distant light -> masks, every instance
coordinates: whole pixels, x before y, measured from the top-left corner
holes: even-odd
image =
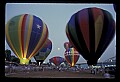
[[[60,50],[60,48],[57,49]]]
[[[41,61],[40,63],[39,61],[39,67],[40,65]]]

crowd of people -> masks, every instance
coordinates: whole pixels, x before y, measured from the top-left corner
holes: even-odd
[[[31,72],[46,71],[60,71],[58,72],[68,71],[77,72],[86,70],[87,69],[83,69],[75,67],[68,67],[54,66],[50,65],[52,66],[44,65],[46,66],[42,65],[39,65],[41,66],[33,64],[25,65],[20,65],[16,66],[12,64],[9,64],[9,66],[5,66],[5,75],[6,75],[14,73],[22,73],[20,72],[27,73]],[[95,75],[100,73],[104,76],[102,77],[109,78],[112,76],[107,72],[109,71],[104,71],[104,69],[99,69],[93,68],[91,71],[92,72],[90,73]],[[90,71],[89,69],[88,70]]]

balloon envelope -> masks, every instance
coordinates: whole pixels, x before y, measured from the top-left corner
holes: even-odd
[[[52,58],[48,60],[53,63],[57,66],[59,66],[63,61],[64,63],[64,58],[63,58],[59,56],[54,56],[56,57],[52,57]]]
[[[69,42],[65,42],[64,44],[64,48],[67,49],[72,48],[73,47],[71,43]]]
[[[72,44],[83,57],[86,61],[87,60],[88,65],[96,65],[97,63],[97,61],[105,50],[112,40],[115,34],[115,22],[111,14],[107,11],[99,8],[93,7],[91,8],[87,8],[83,9],[72,15],[72,16],[67,24],[66,29],[66,33],[69,40]]]
[[[50,53],[52,49],[52,44],[51,40],[47,39],[46,43],[45,44],[42,48],[34,57],[38,64],[39,64],[40,61],[41,63],[41,65],[46,58],[47,58]]]
[[[6,25],[5,32],[6,36],[6,40],[8,44],[17,57],[20,59],[20,63],[23,64],[28,64],[30,59],[31,59],[31,57],[35,55],[42,47],[46,41],[48,37],[48,29],[46,24],[39,18],[33,15],[27,14],[23,14],[21,15],[15,16],[8,21]]]
[[[70,49],[66,50],[64,55],[66,60],[70,65],[70,66],[74,66],[78,60],[80,56],[79,52],[74,48],[68,48]]]

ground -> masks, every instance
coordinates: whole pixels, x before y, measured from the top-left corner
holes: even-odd
[[[79,71],[75,72],[71,71],[56,71],[52,70],[54,71],[50,70],[48,71],[42,71],[34,72],[30,72],[22,73],[24,72],[20,73],[16,73],[8,74],[4,77],[8,77],[6,78],[10,77],[9,78],[11,77],[14,78],[12,77],[17,78],[97,78],[104,79],[103,74],[99,74],[101,73],[95,75],[90,73],[89,71]],[[113,76],[112,78],[114,78]]]

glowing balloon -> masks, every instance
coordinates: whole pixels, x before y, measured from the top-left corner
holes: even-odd
[[[39,61],[41,65],[46,58],[47,58],[50,53],[52,49],[52,44],[51,40],[47,39],[46,43],[45,44],[42,48],[34,57],[38,64],[39,64]]]
[[[66,50],[64,55],[66,60],[70,65],[71,67],[75,65],[78,60],[80,56],[79,52],[74,48],[68,48],[70,49]]]
[[[21,15],[15,16],[8,21],[6,25],[5,32],[6,36],[6,40],[8,44],[17,57],[20,59],[20,63],[23,64],[28,64],[30,59],[31,59],[32,55],[33,56],[41,49],[48,38],[48,30],[47,26],[40,18],[33,15],[27,14],[23,14]]]
[[[106,49],[107,47],[110,43],[114,37],[115,33],[115,22],[111,14],[107,11],[99,8],[94,7],[92,8],[87,8],[83,9],[72,15],[72,16],[67,24],[66,29],[66,33],[69,40],[72,44],[83,57],[86,61],[87,59],[87,64],[90,65],[96,65],[98,60],[102,54]]]
[[[53,63],[57,66],[59,66],[63,61],[64,63],[64,58],[63,58],[59,56],[54,56],[56,57],[52,57],[52,58],[48,60]]]

